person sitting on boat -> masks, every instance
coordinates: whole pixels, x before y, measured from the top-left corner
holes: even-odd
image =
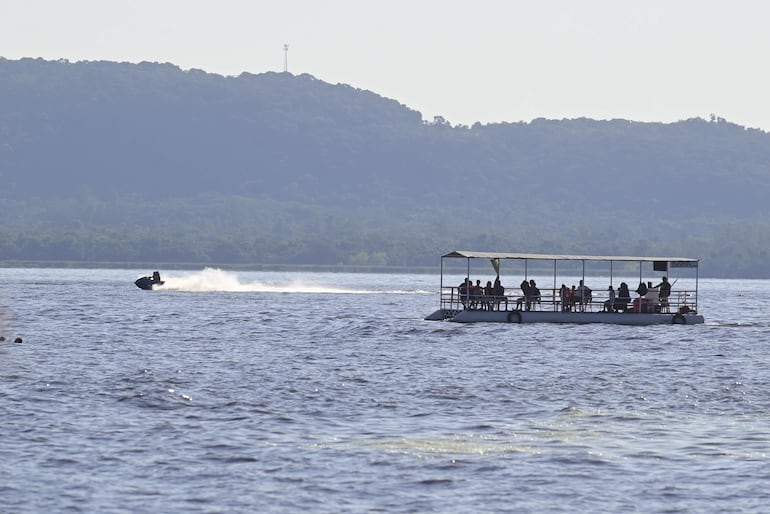
[[[671,285],[668,281],[667,277],[665,275],[662,279],[661,283],[655,286],[659,291],[659,299],[661,311],[669,312],[669,306],[668,299],[671,293]]]
[[[501,301],[505,300],[506,306],[507,311],[507,298],[504,297],[505,290],[501,283],[499,276],[496,277],[493,288],[494,302],[495,309],[498,310],[500,305]]]
[[[469,309],[474,309],[477,302],[476,298],[478,293],[475,285],[471,279],[468,286]]]
[[[471,290],[471,310],[481,306],[481,297],[484,296],[484,286],[481,285],[481,280],[476,279],[476,285],[471,284],[472,289]]]
[[[152,282],[155,283],[160,283],[162,282],[161,279],[159,272],[160,271],[154,271],[152,277]]]
[[[541,303],[541,294],[540,289],[536,287],[536,283],[534,280],[530,280],[528,290],[526,296],[526,309],[527,311],[531,310],[535,303]]]
[[[462,304],[464,309],[467,309],[468,295],[469,294],[471,285],[468,277],[466,277],[464,281],[458,286],[458,295]]]
[[[583,306],[590,303],[592,299],[592,292],[591,288],[585,285],[583,280],[581,279],[577,288],[575,302]]]
[[[614,312],[614,308],[616,297],[615,290],[611,284],[608,288],[608,300],[604,301],[602,312]]]
[[[524,303],[529,295],[529,290],[530,286],[528,281],[525,279],[520,283],[520,288],[522,292],[522,297],[517,298],[517,302],[516,309],[521,310]]]
[[[486,310],[490,311],[493,310],[493,305],[494,289],[491,281],[487,281],[486,285],[483,290],[482,310]]]
[[[628,309],[628,305],[630,301],[630,292],[627,283],[622,282],[618,288],[617,294],[615,302],[614,307],[615,312],[626,312]]]
[[[633,300],[634,308],[634,312],[648,312],[649,307],[650,303],[649,293],[652,286],[651,281],[649,284],[645,284],[642,280],[635,291],[640,297]]]

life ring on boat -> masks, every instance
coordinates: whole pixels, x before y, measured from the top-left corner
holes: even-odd
[[[508,313],[507,320],[510,323],[521,323],[521,316],[520,312],[516,311],[512,311]]]
[[[688,322],[687,321],[684,315],[680,313],[678,313],[673,316],[672,321],[673,324],[685,324]]]

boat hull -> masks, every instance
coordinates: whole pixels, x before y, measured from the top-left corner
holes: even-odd
[[[155,281],[151,276],[144,276],[146,277],[141,277],[135,281],[135,285],[139,288],[143,290],[152,290],[154,285],[163,285],[165,281]]]
[[[597,312],[563,312],[541,311],[493,311],[471,310],[453,311],[444,309],[440,309],[425,318],[425,320],[442,320],[463,323],[488,322],[511,323],[563,323],[582,324],[595,323],[643,326],[661,324],[704,324],[704,316],[696,314],[640,313],[633,312],[621,313]]]

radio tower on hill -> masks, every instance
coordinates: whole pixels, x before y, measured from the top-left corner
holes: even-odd
[[[288,54],[289,46],[288,44],[284,44],[283,49],[284,47],[284,73],[288,72]]]

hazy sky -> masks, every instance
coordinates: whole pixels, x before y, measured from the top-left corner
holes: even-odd
[[[440,114],[454,124],[463,123],[530,120],[534,118],[622,118],[643,121],[668,121],[716,115],[742,125],[770,131],[770,67],[767,56],[770,51],[770,2],[759,0],[465,0],[209,0],[0,0],[0,56],[10,59],[37,57],[48,59],[172,62],[184,69],[195,68],[225,75],[284,70],[284,44],[289,44],[288,70],[295,74],[307,73],[329,83],[343,83],[391,98],[421,112],[426,120]]]

